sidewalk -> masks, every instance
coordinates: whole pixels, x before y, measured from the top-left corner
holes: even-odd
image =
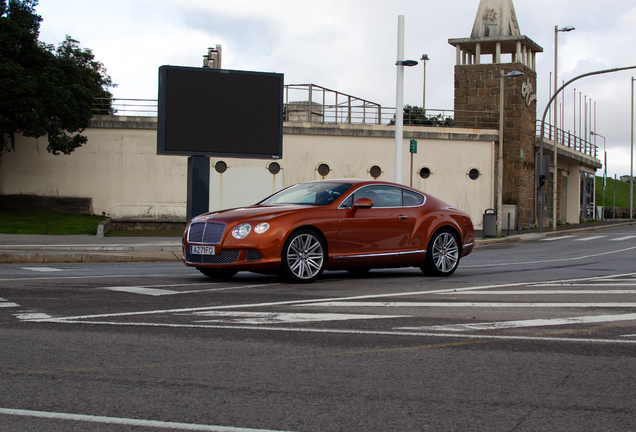
[[[22,235],[0,234],[0,264],[75,263],[144,262],[180,262],[182,255],[181,237],[101,237],[86,235],[67,235],[63,236],[41,235]],[[518,234],[516,230],[511,232],[509,237],[483,239],[482,231],[476,231],[476,247],[514,241],[530,240],[558,235],[592,231],[616,227],[636,225],[636,223],[623,220],[608,221],[561,226],[555,231],[546,227],[541,234],[536,229]]]

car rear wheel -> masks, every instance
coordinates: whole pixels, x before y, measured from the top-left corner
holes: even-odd
[[[307,229],[301,229],[291,234],[285,243],[282,251],[281,276],[288,281],[294,283],[306,283],[311,282],[318,278],[324,269],[326,261],[326,247],[321,237],[314,231]]]
[[[202,274],[211,278],[220,279],[228,279],[232,277],[239,272],[235,270],[213,269],[207,268],[202,268],[197,268]]]
[[[459,263],[460,255],[459,241],[455,233],[447,228],[442,228],[436,232],[430,240],[425,260],[420,269],[427,275],[432,276],[440,276],[444,277],[449,276],[454,273]]]

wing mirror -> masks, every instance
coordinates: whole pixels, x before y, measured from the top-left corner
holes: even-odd
[[[372,208],[374,204],[372,200],[368,198],[360,198],[354,202],[352,208],[354,212],[358,210],[359,209],[367,209]]]

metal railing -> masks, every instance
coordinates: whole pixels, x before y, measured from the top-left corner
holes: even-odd
[[[93,104],[93,114],[100,115],[134,116],[147,117],[156,117],[158,110],[158,101],[155,99],[138,99],[96,98]]]
[[[597,159],[598,151],[598,146],[584,139],[569,132],[556,128],[556,134],[557,142],[564,146]],[[544,127],[544,138],[554,142],[555,134],[555,129],[553,125],[546,123]],[[541,131],[541,121],[537,119],[536,128],[536,133],[537,137],[540,137]]]

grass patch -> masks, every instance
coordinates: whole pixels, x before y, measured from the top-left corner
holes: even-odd
[[[614,188],[616,184],[616,207],[629,207],[630,203],[629,195],[630,187],[630,183],[617,180],[615,183],[613,178],[607,178],[607,181],[605,189],[605,203],[606,207],[614,207]],[[599,176],[596,177],[595,197],[597,206],[601,206],[603,202],[603,178]],[[633,201],[636,205],[636,186],[634,189],[634,197]]]
[[[91,216],[62,212],[43,210],[10,210],[2,209],[0,212],[0,233],[5,234],[29,234],[52,235],[96,234],[98,224],[106,218],[101,216]]]

